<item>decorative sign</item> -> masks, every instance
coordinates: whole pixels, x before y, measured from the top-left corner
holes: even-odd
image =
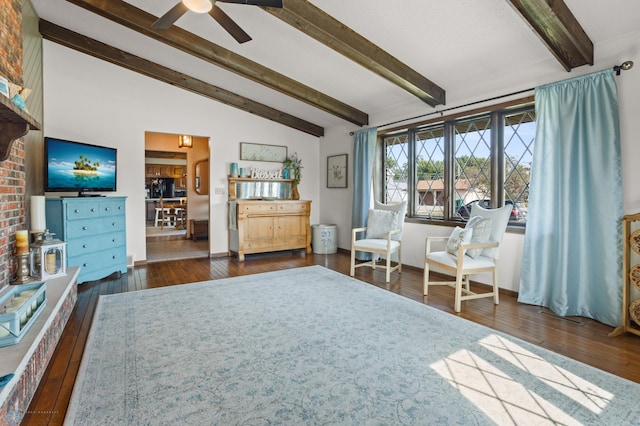
[[[240,142],[240,160],[256,161],[283,162],[287,157],[287,146],[281,146],[260,144],[244,142]]]
[[[251,171],[251,179],[273,180],[277,180],[282,179],[282,169],[270,170],[266,170],[253,168]]]

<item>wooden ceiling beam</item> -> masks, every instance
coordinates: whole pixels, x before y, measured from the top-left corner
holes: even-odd
[[[161,42],[213,64],[322,110],[328,113],[360,126],[368,125],[368,115],[357,109],[314,89],[266,67],[180,28],[175,25],[168,29],[155,29],[151,26],[158,18],[121,0],[67,0],[67,1]]]
[[[205,82],[134,55],[59,26],[47,21],[41,20],[39,24],[39,29],[43,38],[141,74],[226,104],[317,137],[324,136],[324,128],[304,120]]]
[[[566,5],[563,0],[508,0],[512,5],[524,18],[545,44],[551,52],[567,71],[586,64],[593,65],[594,61],[594,48],[592,42],[580,24]]]
[[[262,8],[267,12],[323,44],[400,87],[433,107],[445,104],[445,90],[345,25],[306,0],[285,0],[282,8]]]

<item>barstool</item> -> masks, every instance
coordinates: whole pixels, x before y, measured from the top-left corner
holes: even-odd
[[[170,210],[169,208],[164,208],[156,207],[155,210],[155,219],[154,226],[159,226],[159,224],[163,226],[166,225],[170,225],[170,221],[171,217],[169,216]],[[164,213],[163,215],[163,211],[164,209]]]

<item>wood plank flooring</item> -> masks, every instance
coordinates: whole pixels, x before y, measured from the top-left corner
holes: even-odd
[[[328,255],[306,255],[296,252],[283,252],[274,254],[248,255],[245,262],[239,262],[234,258],[204,258],[152,263],[137,267],[122,276],[79,285],[77,303],[47,370],[23,420],[23,425],[59,425],[63,422],[99,295],[142,290],[152,288],[273,271],[312,265],[321,265],[346,275],[349,273],[349,256],[343,253]],[[519,304],[512,295],[501,295],[500,305],[495,306],[490,298],[463,302],[462,312],[458,316],[506,333],[630,380],[640,383],[640,337],[628,334],[612,338],[606,336],[613,328],[585,318],[560,319],[541,307]],[[384,270],[363,268],[356,269],[356,278],[449,313],[456,315],[453,310],[453,290],[447,287],[432,287],[428,298],[422,298],[422,270],[405,267],[402,274],[393,273],[389,287],[384,281]]]

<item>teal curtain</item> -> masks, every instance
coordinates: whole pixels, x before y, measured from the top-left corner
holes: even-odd
[[[369,128],[367,129],[355,132],[354,140],[353,161],[353,180],[354,184],[353,193],[352,222],[352,228],[365,227],[368,217],[368,211],[371,205],[372,182],[375,153],[375,149],[377,137],[377,128]],[[370,253],[361,252],[357,252],[355,257],[359,260],[371,260]]]
[[[535,89],[535,102],[537,118],[528,211],[519,294],[518,301],[547,307],[560,316],[585,316],[612,326],[618,326],[621,320],[622,258],[621,229],[622,201],[621,150],[617,90],[612,69],[540,87]]]

